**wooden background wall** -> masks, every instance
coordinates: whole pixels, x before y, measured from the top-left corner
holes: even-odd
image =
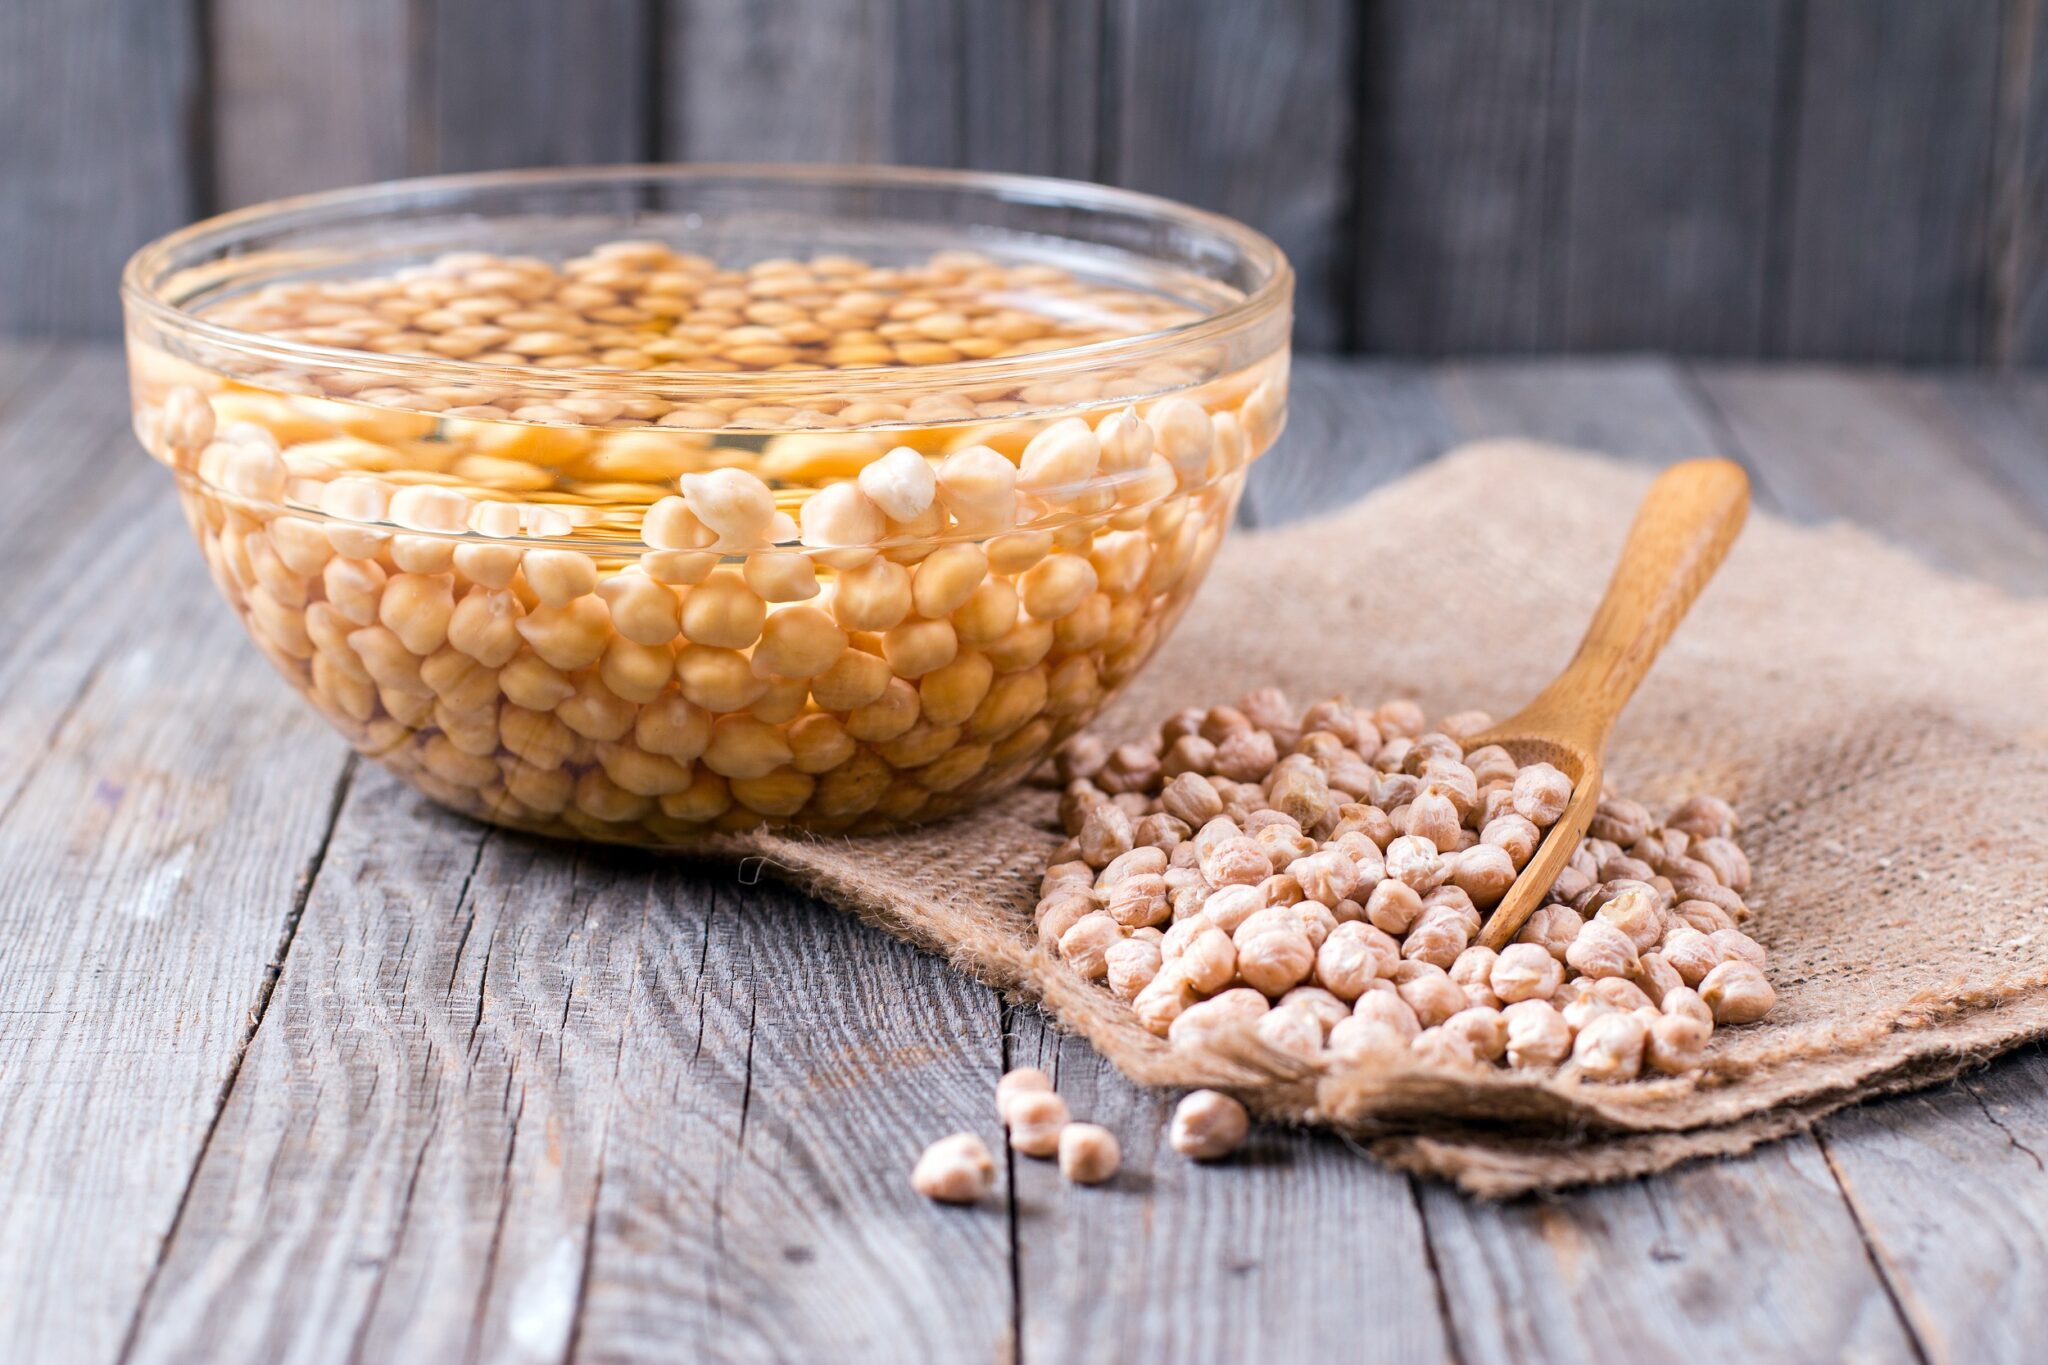
[[[2048,360],[2048,30],[2035,0],[7,0],[0,2],[0,332],[90,334],[114,327],[113,281],[124,255],[149,236],[208,212],[288,192],[428,171],[583,161],[759,158],[899,161],[1024,170],[1134,185],[1239,214],[1280,238],[1302,273],[1300,338],[1313,347],[1399,353],[1658,349],[1690,354],[2006,365]]]

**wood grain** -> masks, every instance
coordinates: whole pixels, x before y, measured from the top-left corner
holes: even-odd
[[[0,1337],[21,1360],[113,1359],[149,1282],[265,996],[268,969],[290,933],[296,885],[318,861],[344,759],[341,745],[263,666],[206,580],[197,554],[158,483],[151,509],[79,520],[42,583],[42,608],[0,666],[6,788],[0,795],[0,1072],[0,1157],[11,1174],[0,1212]],[[75,572],[86,561],[104,566],[93,576]]]
[[[1945,424],[1958,433],[1950,448],[1970,464],[1983,468],[1989,481],[2019,504],[2034,523],[2048,526],[2048,384],[2035,376],[1993,378],[1976,374],[1958,374],[1894,382],[1910,388],[1933,389],[1936,396],[1923,395],[1923,401],[1938,406],[1948,415]],[[2048,564],[2038,565],[2044,580],[2048,580]]]
[[[2048,559],[2048,530],[2031,519],[1966,462],[1955,459],[1953,429],[1944,429],[1943,415],[1881,378],[1839,371],[1706,367],[1697,370],[1702,390],[1752,462],[1765,472],[1785,511],[1808,519],[1847,517],[1921,552],[1934,561],[2021,590],[2039,577],[2036,566]]]
[[[1908,1318],[1936,1359],[2020,1359],[2047,1296],[2041,1270],[2048,1190],[2041,1159],[2048,1150],[2048,1057],[2037,1047],[2021,1052],[1949,1087],[1860,1107],[1828,1118],[1818,1129],[1824,1149]],[[2048,527],[2048,444],[2041,438],[2048,409],[2037,381],[1992,381],[1971,377],[1939,380],[1893,380],[1885,387],[1920,413],[1957,469],[1984,470],[1982,499],[2006,501],[2039,527]],[[1967,555],[1977,524],[1943,518],[1926,520],[1915,530],[1939,554]],[[2013,562],[2014,587],[2048,594],[2048,557]],[[1996,1305],[1984,1302],[1987,1284],[2000,1297]],[[1967,1238],[1950,1230],[1969,1227]]]
[[[656,79],[649,6],[644,0],[582,0],[571,6],[544,0],[436,0],[426,8],[420,43],[423,64],[412,138],[412,159],[419,169],[454,171],[645,160],[657,155],[652,140]]]
[[[13,0],[0,10],[0,172],[0,333],[72,336],[113,331],[118,318],[117,278],[126,257],[152,237],[196,216],[198,172],[203,163],[201,41],[195,0]]]
[[[1561,343],[1570,350],[1683,349],[1693,355],[1755,355],[1762,343],[1776,96],[1786,6],[1782,0],[1722,0],[1715,4],[1647,6],[1632,0],[1587,0],[1580,42],[1560,254]]]
[[[1558,304],[1550,265],[1560,251],[1556,209],[1568,148],[1569,111],[1576,74],[1575,7],[1556,0],[1386,0],[1363,10],[1360,140],[1353,342],[1359,349],[1434,354],[1471,350],[1530,350],[1549,344],[1555,334]]]
[[[1791,194],[1780,222],[1783,290],[1769,354],[1908,362],[1974,362],[1984,354],[1990,291],[1990,202],[2000,39],[1999,0],[1957,0],[1930,6],[1911,0],[1807,0],[1799,46],[1795,126],[1786,129],[1793,163]]]
[[[894,13],[887,0],[808,0],[805,4],[758,3],[754,0],[665,0],[661,154],[673,160],[753,160],[876,162],[891,160],[895,90],[888,58],[894,41]]]
[[[1346,1360],[1404,1362],[1446,1359],[1451,1354],[1421,1218],[1411,1184],[1325,1134],[1262,1129],[1241,1153],[1215,1165],[1191,1162],[1168,1147],[1165,1132],[1177,1097],[1134,1087],[1080,1040],[1054,1032],[1034,1008],[1012,1014],[1008,1064],[1045,1068],[1077,1119],[1105,1124],[1120,1138],[1124,1165],[1113,1181],[1091,1189],[1068,1184],[1053,1162],[1012,1154],[1008,1166],[1015,1198],[1022,1359],[1055,1361],[1306,1360],[1334,1352]]]
[[[209,8],[210,102],[214,170],[210,208],[226,209],[291,194],[399,177],[421,166],[412,153],[410,100],[417,83],[410,0],[354,0],[346,4],[304,4],[291,0],[212,0]]]
[[[1808,1140],[1779,1142],[1742,1158],[1681,1168],[1652,1181],[1633,1182],[1557,1200],[1477,1207],[1436,1186],[1423,1188],[1423,1207],[1463,1363],[1629,1361],[1636,1365],[1695,1363],[1704,1349],[1731,1359],[1783,1362],[1856,1359],[1899,1361],[1916,1359],[1916,1349],[1864,1252],[1857,1228],[1818,1148]]]
[[[2048,1117],[2048,1056],[2037,1046],[1946,1087],[1848,1109],[1823,1121],[1819,1133],[1829,1161],[1872,1241],[1873,1254],[1932,1360],[2017,1361],[2030,1357],[2048,1324]]]
[[[923,1145],[951,1131],[972,1130],[1001,1151],[992,1095],[1002,1062],[997,998],[937,961],[800,896],[728,868],[690,872],[661,864],[662,905],[649,919],[617,1064],[620,1092],[606,1140],[587,1291],[574,1355],[590,1361],[658,1360],[689,1346],[726,1361],[1011,1360],[1014,1335],[1008,1208],[1001,1192],[969,1209],[934,1205],[912,1192],[907,1175]]]
[[[1287,428],[1281,441],[1253,466],[1237,518],[1246,526],[1272,526],[1329,512],[1438,455],[1456,441],[1454,430],[1438,403],[1426,369],[1396,362],[1341,362],[1304,356],[1294,361]]]
[[[1348,67],[1355,7],[1340,0],[1278,0],[1252,7],[1229,0],[1124,0],[1113,11],[1112,99],[1105,176],[1116,183],[1154,192],[1248,219],[1273,237],[1287,252],[1297,274],[1296,336],[1305,347],[1331,347],[1344,339],[1341,260],[1352,137]]]
[[[961,107],[959,165],[1099,181],[1104,175],[1105,108],[1116,93],[1106,85],[1104,0],[935,0],[935,6],[953,16],[962,48],[955,76]]]

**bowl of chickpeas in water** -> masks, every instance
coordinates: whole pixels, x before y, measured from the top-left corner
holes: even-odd
[[[135,428],[147,451],[170,469],[213,578],[261,653],[354,745],[442,804],[493,823],[560,836],[673,847],[759,826],[860,833],[946,817],[1018,782],[1143,667],[1194,595],[1229,525],[1249,469],[1284,424],[1292,273],[1272,242],[1237,223],[1144,195],[1024,177],[885,168],[703,166],[578,169],[435,178],[301,197],[205,220],[142,249],[122,280]]]

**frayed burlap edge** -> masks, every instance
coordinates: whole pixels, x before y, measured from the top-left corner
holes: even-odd
[[[1267,1048],[1247,1029],[1200,1048],[1172,1048],[1139,1027],[1125,1006],[1037,947],[1029,916],[1038,875],[1057,839],[1050,794],[1026,788],[949,824],[870,841],[759,834],[725,840],[724,853],[762,858],[781,875],[891,933],[940,955],[991,986],[1037,1002],[1139,1084],[1177,1089],[1210,1086],[1231,1091],[1267,1119],[1333,1128],[1395,1167],[1449,1179],[1473,1194],[1495,1197],[1645,1175],[1693,1158],[1732,1154],[1806,1127],[1831,1111],[1874,1095],[1936,1083],[2048,1032],[2048,957],[2033,956],[2013,971],[1941,975],[1892,1005],[1782,1031],[1735,1049],[1717,1045],[1701,1075],[1605,1086],[1555,1074],[1435,1071],[1404,1054],[1315,1064]],[[1514,487],[1594,486],[1624,522],[1643,477],[1594,459],[1515,443],[1492,443],[1449,456],[1408,483],[1446,486],[1385,490],[1358,515],[1399,514],[1401,498],[1456,497],[1468,510],[1490,495],[1509,505],[1534,495]],[[2025,627],[2012,646],[2024,651],[2048,637],[2048,611],[1936,573],[1847,528],[1797,529],[1780,524],[1751,531],[1781,555],[1807,554],[1839,580],[1843,565],[1900,583],[1886,592],[1905,600],[1922,579],[1931,599],[1960,589],[1966,609],[1990,621],[2007,612]],[[2023,755],[2021,782],[2042,773],[2038,743]],[[1215,692],[1192,688],[1180,700],[1216,700]],[[2048,785],[2026,786],[2048,807]],[[1928,610],[1942,617],[1954,604],[1936,600]],[[1289,534],[1312,545],[1313,526]],[[1282,558],[1268,540],[1264,559]]]

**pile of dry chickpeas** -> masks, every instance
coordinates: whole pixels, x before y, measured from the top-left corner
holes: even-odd
[[[1057,351],[1185,322],[1186,307],[1035,264],[1007,265],[959,251],[888,269],[837,256],[726,268],[657,243],[625,241],[564,263],[469,253],[373,278],[273,283],[209,309],[209,320],[288,341],[432,363],[406,379],[315,366],[245,372],[146,350],[136,358],[139,434],[183,479],[185,503],[217,582],[268,657],[353,742],[444,803],[497,822],[583,837],[660,844],[774,823],[821,831],[874,829],[946,815],[1023,776],[1143,664],[1200,580],[1227,526],[1247,465],[1277,434],[1287,381],[1284,348],[1243,364],[1217,353],[1036,381],[926,388],[910,399],[862,397],[857,377]],[[744,373],[752,381],[846,375],[844,390],[678,397],[664,377]],[[588,390],[546,388],[532,371],[591,372]]]
[[[1498,953],[1472,941],[1571,797],[1571,781],[1550,764],[1519,765],[1498,745],[1466,746],[1492,722],[1480,712],[1447,716],[1431,731],[1415,703],[1395,700],[1369,710],[1330,700],[1297,713],[1280,692],[1266,688],[1233,705],[1178,713],[1150,741],[1110,749],[1090,735],[1073,739],[1057,754],[1066,842],[1050,861],[1036,914],[1039,936],[1084,977],[1104,981],[1149,1030],[1180,1046],[1244,1022],[1269,1046],[1314,1060],[1388,1049],[1448,1067],[1559,1068],[1589,1080],[1619,1081],[1698,1068],[1715,1026],[1757,1021],[1775,1002],[1762,948],[1740,929],[1751,872],[1726,801],[1694,796],[1659,824],[1638,802],[1605,795],[1586,837],[1513,944]]]

